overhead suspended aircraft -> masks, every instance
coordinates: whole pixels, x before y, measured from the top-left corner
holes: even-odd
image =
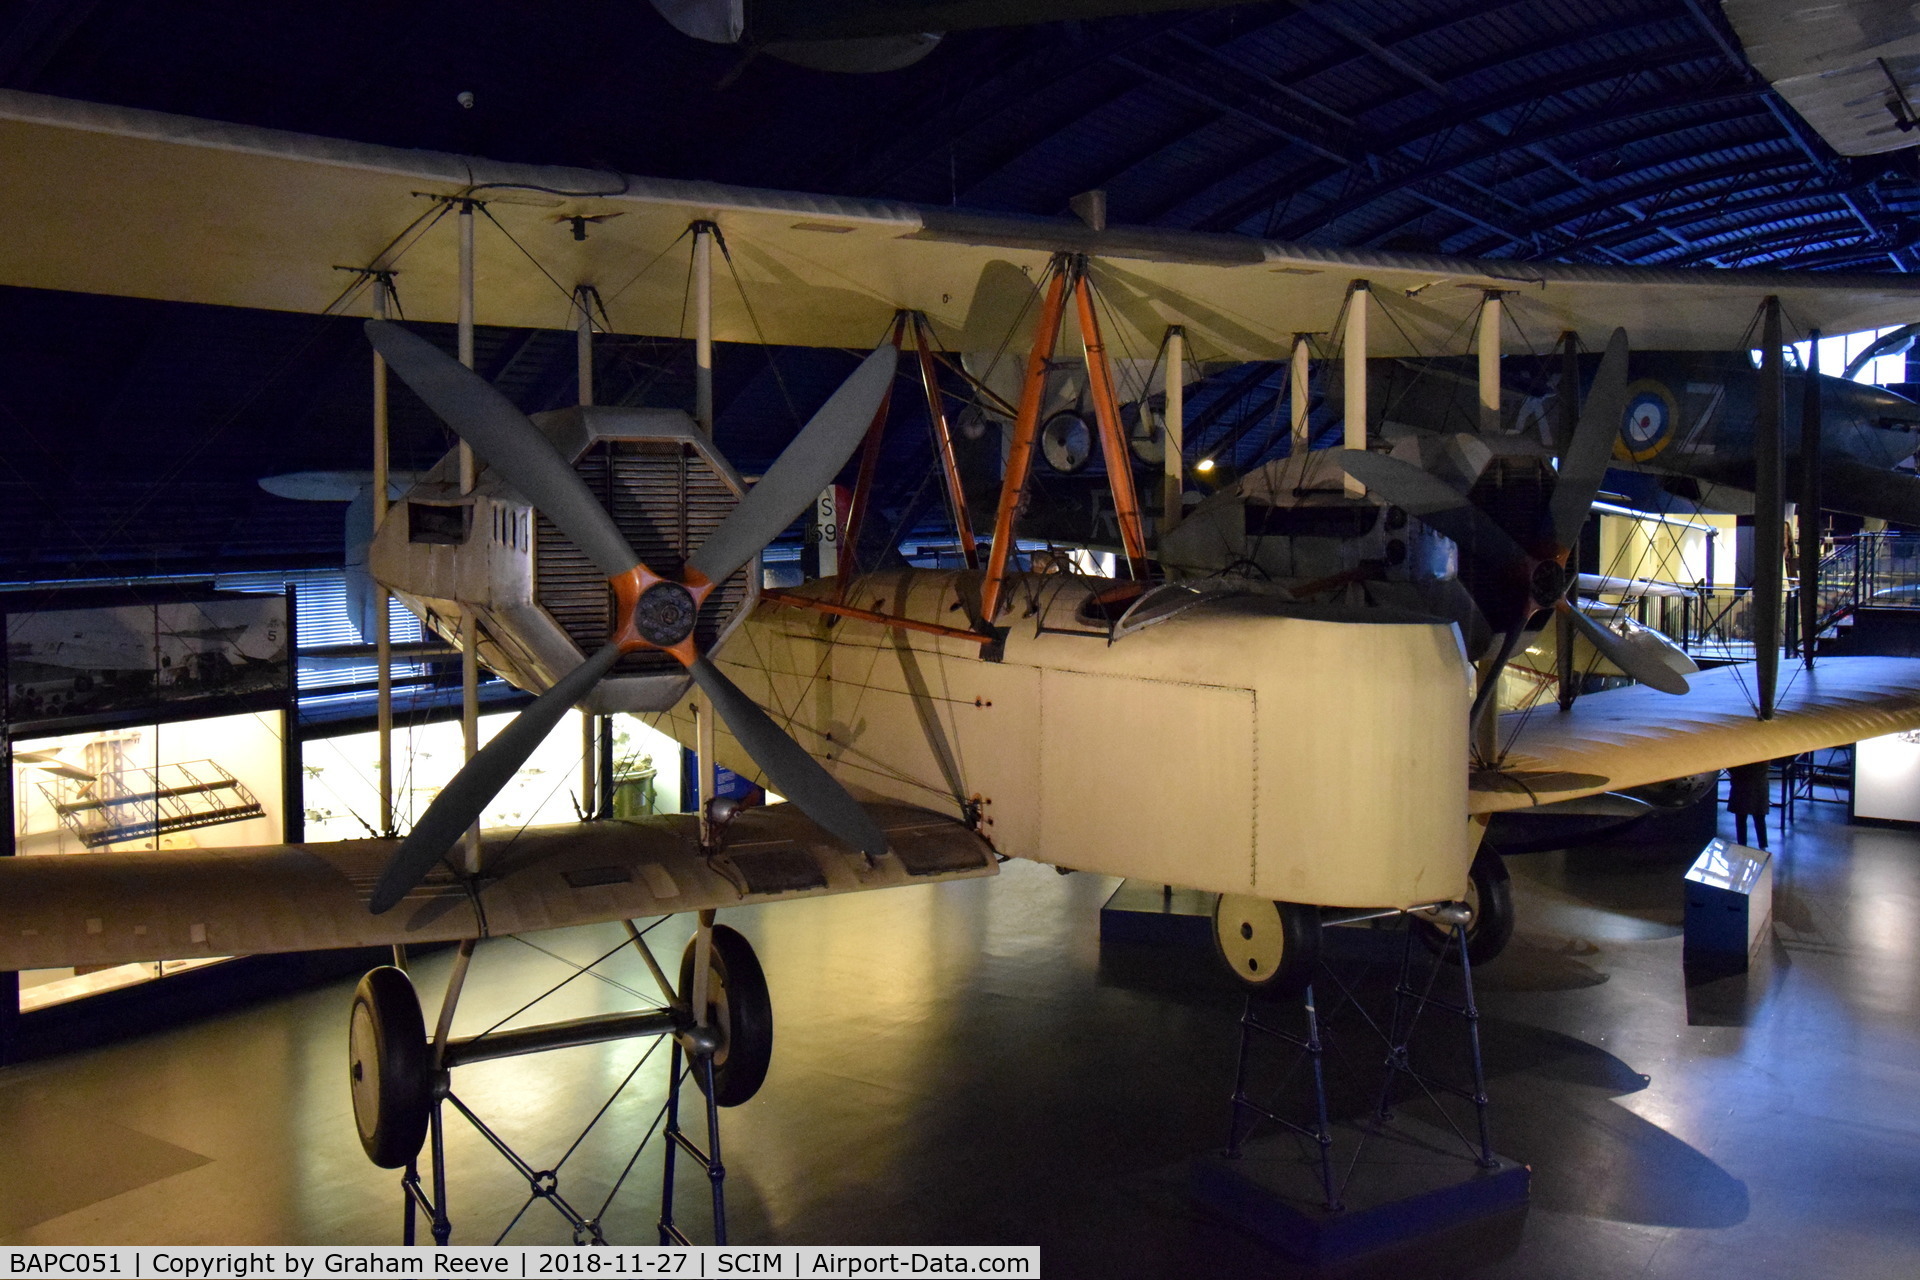
[[[1438,259],[680,183],[407,152],[0,91],[0,283],[320,312],[336,308],[339,263],[405,273],[410,323],[454,319],[457,253],[424,231],[438,211],[481,204],[516,240],[475,246],[487,322],[549,326],[568,317],[547,276],[601,284],[613,328],[647,335],[679,332],[682,271],[654,271],[683,236],[724,233],[740,296],[713,298],[714,337],[874,351],[763,479],[749,489],[683,414],[587,408],[533,420],[417,332],[375,321],[368,334],[396,372],[474,451],[473,485],[446,460],[391,509],[372,546],[373,571],[444,632],[460,613],[481,623],[480,654],[538,698],[460,773],[403,841],[10,860],[0,866],[0,966],[20,968],[445,939],[993,873],[995,853],[1217,892],[1222,955],[1242,978],[1279,993],[1303,984],[1324,921],[1480,900],[1476,921],[1499,920],[1505,874],[1476,856],[1481,817],[1920,726],[1920,662],[1870,658],[1824,663],[1783,694],[1773,720],[1756,720],[1730,672],[1690,677],[1684,720],[1637,688],[1585,698],[1568,714],[1499,727],[1500,750],[1469,768],[1475,672],[1462,639],[1477,612],[1502,654],[1564,600],[1566,552],[1605,466],[1627,371],[1626,331],[1650,347],[1726,349],[1769,294],[1831,332],[1894,322],[1920,304],[1920,283],[1897,277],[1670,271]],[[1574,444],[1495,513],[1419,459],[1348,449],[1332,460],[1389,506],[1449,534],[1468,570],[1437,590],[1457,606],[1307,601],[1216,582],[1126,583],[1017,571],[1012,535],[1055,340],[1076,328],[1096,383],[1106,350],[1155,350],[1171,324],[1210,359],[1271,359],[1340,311],[1359,279],[1410,301],[1368,354],[1417,355],[1440,349],[1488,291],[1524,287],[1539,311],[1609,349]],[[866,432],[895,365],[883,336],[905,312],[958,352],[1030,345],[997,529],[984,570],[893,570],[762,593],[753,559],[825,487]],[[566,827],[484,843],[473,861],[452,852],[485,800],[572,705],[642,710],[688,743],[714,724],[717,758],[789,798],[772,810]],[[418,1147],[420,1073],[380,1070],[386,1040],[426,1041],[365,988],[361,1136],[389,1162]],[[710,1064],[727,1041],[696,1034],[721,1009],[685,984],[665,1024]],[[563,221],[614,213],[579,241]],[[1105,447],[1126,450],[1111,414],[1102,414]],[[731,948],[703,916],[702,948]],[[576,610],[542,596],[562,578]],[[522,268],[524,246],[537,246],[546,273]]]
[[[1016,0],[843,0],[829,5],[813,0],[652,0],[655,9],[682,34],[711,43],[735,45],[820,71],[868,73],[901,69],[924,58],[953,30],[1091,19],[1189,9],[1231,7],[1231,0],[1044,0],[1040,3],[1021,3]]]

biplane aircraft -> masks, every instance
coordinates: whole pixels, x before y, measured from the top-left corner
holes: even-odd
[[[1857,658],[1821,662],[1758,719],[1734,669],[1690,675],[1682,699],[1648,685],[1582,698],[1570,712],[1470,727],[1517,640],[1565,604],[1566,556],[1614,444],[1628,348],[1728,350],[1769,295],[1830,333],[1907,321],[1920,306],[1920,283],[1896,276],[1653,270],[1432,258],[684,183],[378,147],[0,91],[0,283],[323,313],[341,296],[336,264],[407,273],[410,323],[479,314],[492,323],[551,327],[568,317],[546,275],[599,286],[614,331],[677,336],[683,312],[681,238],[697,262],[720,233],[741,288],[708,296],[710,338],[872,351],[766,476],[749,488],[712,445],[705,413],[587,406],[531,420],[476,375],[404,324],[371,322],[374,348],[465,442],[386,513],[370,552],[373,573],[450,639],[468,635],[488,664],[539,697],[459,774],[404,840],[5,861],[0,867],[0,967],[23,968],[441,940],[473,941],[490,935],[686,910],[702,920],[669,1013],[529,1030],[485,1048],[448,1037],[455,984],[430,1042],[411,988],[391,969],[363,984],[352,1027],[356,1111],[369,1155],[394,1168],[416,1159],[436,1073],[481,1056],[637,1034],[669,1034],[700,1063],[710,1098],[750,1097],[771,1043],[746,1007],[758,964],[711,914],[730,905],[993,874],[997,854],[1218,893],[1221,953],[1241,978],[1275,993],[1299,988],[1324,922],[1477,903],[1477,959],[1505,940],[1504,872],[1476,849],[1484,817],[1920,727],[1920,661]],[[1608,351],[1564,455],[1514,469],[1508,501],[1484,508],[1440,454],[1390,453],[1359,429],[1331,459],[1340,505],[1453,542],[1458,566],[1412,582],[1355,578],[1326,596],[1205,577],[1159,582],[1121,433],[1108,351],[1159,349],[1170,329],[1207,360],[1272,360],[1371,293],[1395,296],[1398,323],[1347,345],[1364,388],[1364,358],[1441,355],[1489,294]],[[756,560],[867,438],[900,365],[903,331],[964,354],[1014,343],[1027,353],[993,532],[967,569],[879,571],[764,591]],[[571,706],[638,711],[788,800],[765,810],[559,826],[457,847],[487,797]],[[1019,572],[1013,537],[1042,404],[1064,335],[1085,357],[1131,578]],[[437,212],[479,206],[513,236],[470,239],[466,256],[424,231]],[[918,368],[941,418],[930,359]]]

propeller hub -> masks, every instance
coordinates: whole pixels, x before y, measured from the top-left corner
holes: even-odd
[[[1564,567],[1552,560],[1538,560],[1530,570],[1529,589],[1537,606],[1543,608],[1552,606],[1567,593],[1568,579]]]
[[[632,623],[634,631],[647,642],[661,648],[672,648],[691,636],[697,621],[698,605],[693,594],[682,584],[670,581],[657,581],[641,594],[633,608]]]

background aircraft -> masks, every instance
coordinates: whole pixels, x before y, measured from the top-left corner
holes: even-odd
[[[1746,350],[1715,352],[1634,350],[1611,468],[1650,476],[1648,484],[1611,479],[1607,487],[1648,510],[1753,513],[1753,434],[1761,374]],[[1785,376],[1784,449],[1789,458],[1799,453],[1805,377],[1816,376],[1820,387],[1823,505],[1835,511],[1902,524],[1920,524],[1920,481],[1910,465],[1920,445],[1920,405],[1893,391],[1830,375],[1790,370]],[[1369,390],[1374,429],[1389,440],[1421,433],[1483,431],[1472,362],[1456,359],[1376,361]],[[1559,357],[1509,356],[1503,358],[1500,434],[1555,445],[1561,363]],[[1589,353],[1578,361],[1583,385],[1591,382],[1600,357]]]
[[[373,644],[376,633],[374,621],[378,587],[368,571],[368,554],[374,533],[373,473],[369,471],[307,471],[266,477],[259,482],[262,489],[277,496],[296,500],[346,503],[344,571],[348,619],[364,643]],[[389,476],[388,499],[397,498],[418,480],[418,474],[398,471]]]
[[[1217,0],[1045,0],[1041,3],[1019,3],[1008,0],[834,0],[651,0],[655,9],[682,34],[713,43],[736,44],[812,69],[837,72],[883,72],[908,67],[933,51],[946,31],[1165,12],[1169,10],[1232,7]]]

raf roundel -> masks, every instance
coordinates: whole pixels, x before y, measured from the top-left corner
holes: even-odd
[[[1629,386],[1619,437],[1615,443],[1614,456],[1621,461],[1646,461],[1660,454],[1671,441],[1678,417],[1677,406],[1670,392],[1657,381],[1640,381]]]

